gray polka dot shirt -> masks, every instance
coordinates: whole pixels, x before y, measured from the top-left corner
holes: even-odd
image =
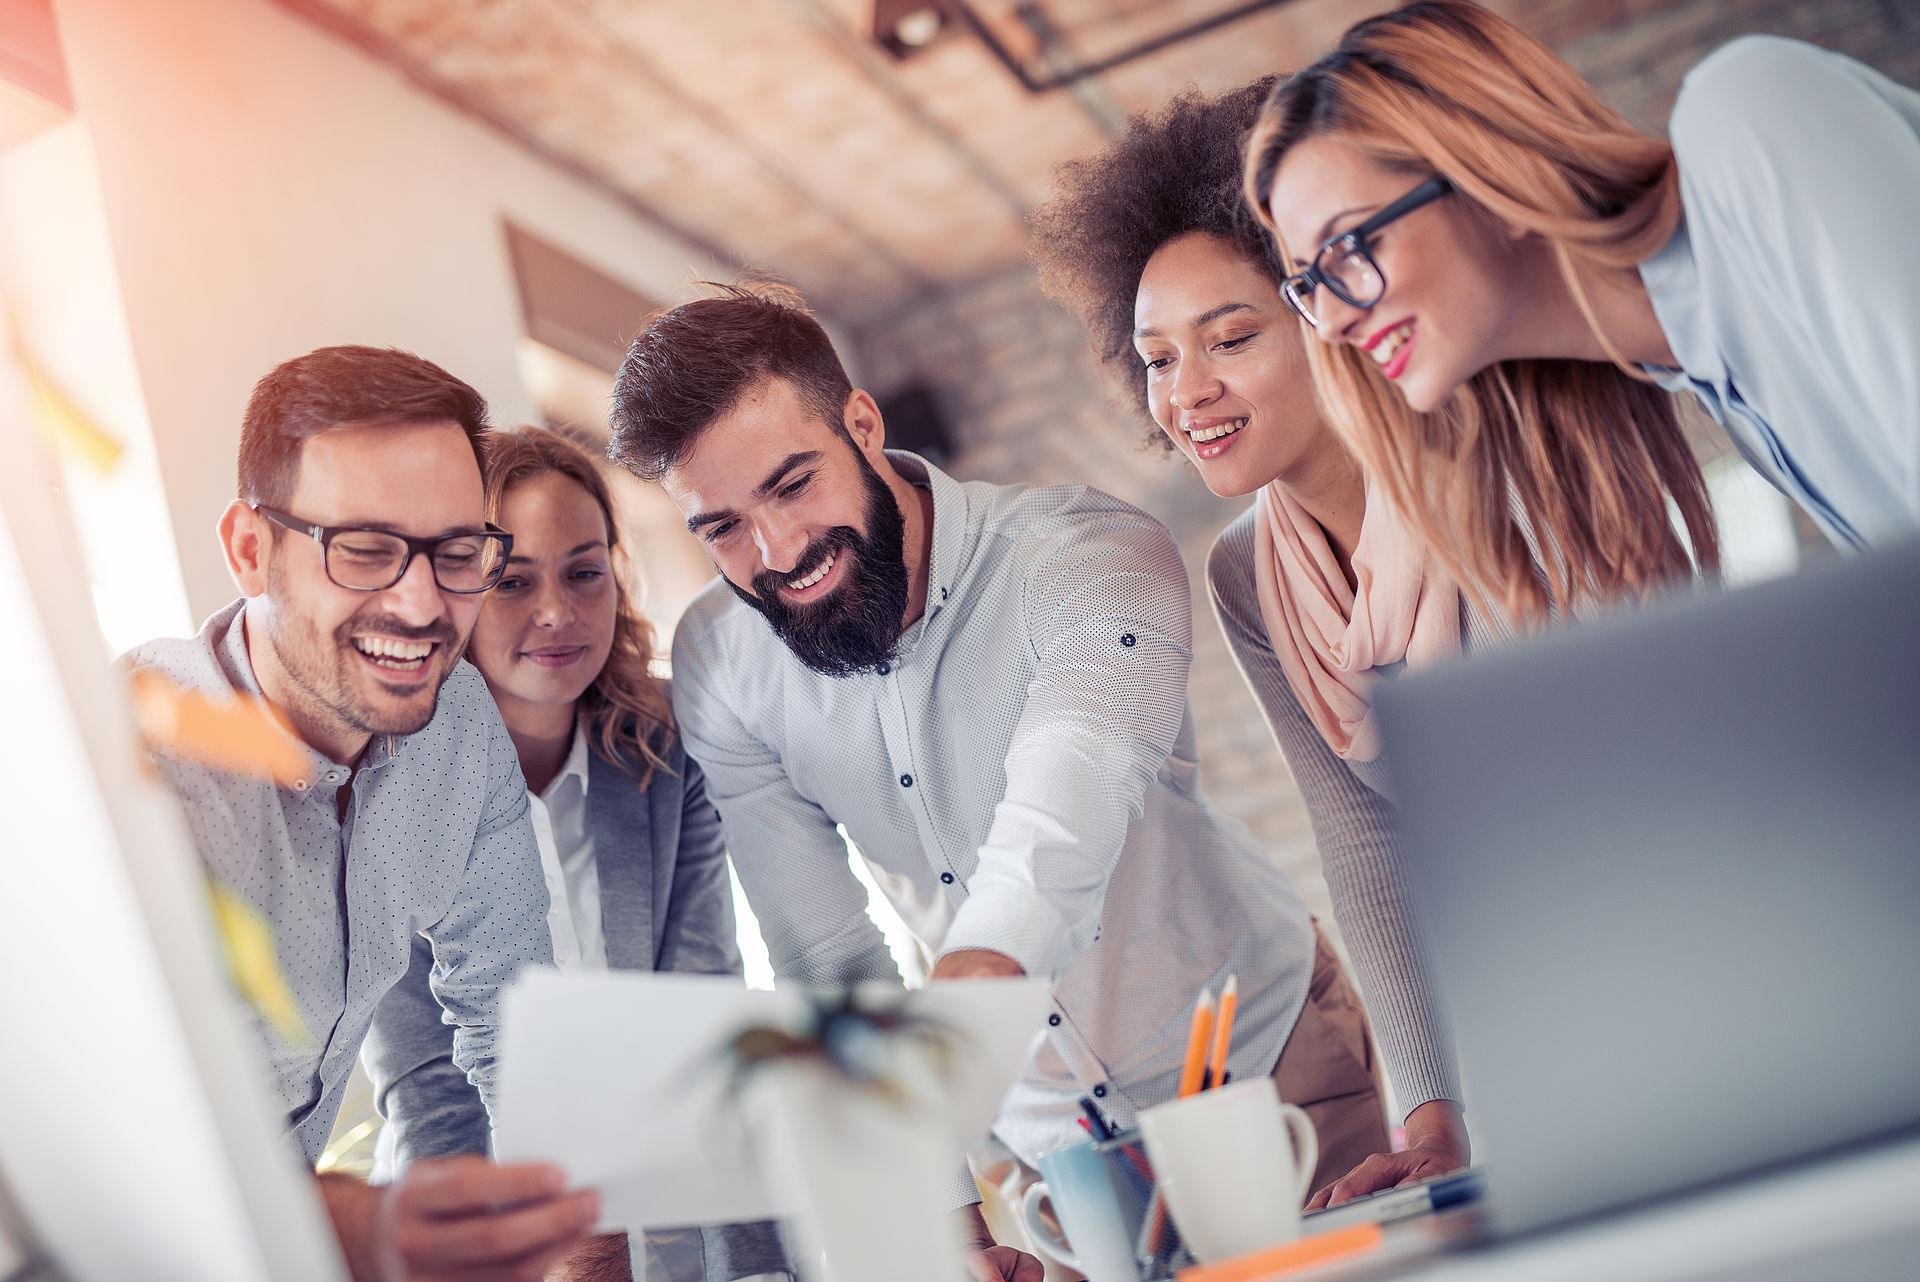
[[[1217,813],[1201,791],[1187,695],[1192,609],[1185,569],[1168,530],[1144,513],[1094,489],[959,483],[913,454],[891,453],[895,468],[934,497],[927,612],[903,638],[896,661],[850,678],[825,678],[803,667],[760,616],[716,581],[691,605],[674,639],[675,706],[688,750],[702,765],[737,869],[779,974],[820,983],[898,977],[834,825],[843,824],[902,918],[930,951],[991,948],[1056,981],[1053,1007],[994,1130],[1026,1160],[1079,1137],[1077,1098],[1088,1092],[1124,1127],[1139,1109],[1173,1098],[1197,994],[1237,972],[1240,998],[1230,1070],[1239,1078],[1271,1071],[1306,999],[1315,943],[1305,905],[1242,825]]]
[[[354,772],[310,751],[309,770],[289,789],[167,758],[158,765],[180,798],[209,874],[260,912],[272,928],[278,959],[311,1035],[304,1044],[290,1044],[262,1023],[259,1036],[290,1128],[310,1161],[317,1159],[329,1138],[348,1077],[379,1001],[407,970],[414,937],[426,936],[435,955],[430,988],[455,1032],[453,1057],[491,1107],[497,1073],[496,1048],[500,992],[529,963],[551,963],[546,890],[522,777],[510,739],[478,671],[462,661],[445,683],[430,724],[412,736],[376,736]],[[193,639],[159,639],[135,649],[125,662],[156,670],[181,686],[210,692],[259,691],[246,651],[243,600],[216,613]],[[341,786],[353,790],[343,823],[336,799]]]

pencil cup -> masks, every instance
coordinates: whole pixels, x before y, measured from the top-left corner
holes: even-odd
[[[1089,1140],[1042,1156],[1038,1161],[1044,1180],[1029,1186],[1019,1206],[1020,1218],[1036,1250],[1097,1282],[1141,1282],[1135,1251],[1151,1182],[1136,1141],[1131,1148],[1112,1142],[1097,1145]],[[1039,1203],[1048,1197],[1065,1234],[1064,1240],[1040,1218]]]
[[[1292,1240],[1300,1233],[1300,1212],[1317,1160],[1317,1138],[1311,1121],[1301,1108],[1281,1103],[1271,1078],[1265,1077],[1199,1093],[1142,1111],[1138,1119],[1165,1201],[1187,1247],[1203,1264],[1230,1258]]]

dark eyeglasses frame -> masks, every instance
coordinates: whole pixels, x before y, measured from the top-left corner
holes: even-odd
[[[1392,222],[1453,192],[1455,188],[1448,178],[1437,176],[1424,182],[1361,223],[1322,243],[1308,269],[1287,278],[1282,284],[1282,292],[1292,309],[1310,326],[1319,327],[1310,309],[1316,287],[1323,286],[1336,297],[1352,306],[1370,310],[1385,293],[1386,278],[1371,254],[1371,239],[1382,229]],[[1381,293],[1369,300],[1354,298],[1320,267],[1328,254],[1336,249],[1343,254],[1356,253],[1365,259],[1373,273],[1381,282]]]
[[[462,595],[486,592],[494,587],[503,576],[513,542],[511,534],[488,521],[481,533],[461,533],[421,538],[365,527],[329,527],[312,524],[290,514],[252,502],[249,509],[287,530],[312,537],[321,546],[324,568],[331,582],[348,590],[370,592],[388,590],[403,579],[415,555],[425,553],[436,585],[442,591]],[[402,541],[408,549],[398,571],[388,583],[378,587],[364,587],[342,583],[333,576],[329,562],[330,544],[335,537],[352,533],[375,534]],[[502,545],[493,574],[483,586],[476,588],[459,588],[448,586],[440,579],[434,555],[441,545],[461,538],[496,537]]]

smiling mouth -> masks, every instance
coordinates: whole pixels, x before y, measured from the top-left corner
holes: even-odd
[[[1237,433],[1245,427],[1249,420],[1246,416],[1218,423],[1202,429],[1182,428],[1194,443],[1199,444],[1213,441]]]
[[[375,667],[400,675],[416,675],[424,672],[439,643],[427,641],[409,641],[383,636],[356,636],[352,638],[353,648]]]
[[[803,577],[789,581],[786,586],[794,592],[804,592],[819,583],[832,569],[837,559],[836,554],[829,553],[813,570]]]
[[[1415,318],[1410,318],[1375,336],[1364,349],[1389,378],[1393,377],[1400,372],[1398,359],[1412,340],[1415,330]]]
[[[578,661],[586,652],[586,646],[575,646],[571,647],[547,647],[523,652],[521,656],[541,666],[552,667],[564,667]]]

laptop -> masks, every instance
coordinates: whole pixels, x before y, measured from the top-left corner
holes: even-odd
[[[1417,906],[1444,1011],[1457,1041],[1477,1162],[1486,1168],[1488,1228],[1506,1234],[1614,1209],[1920,1126],[1920,542],[1822,565],[1788,580],[1667,600],[1391,683],[1378,700]]]

